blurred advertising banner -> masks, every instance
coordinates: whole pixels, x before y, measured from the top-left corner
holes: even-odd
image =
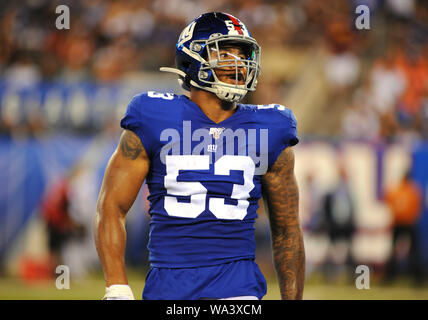
[[[386,203],[385,196],[387,190],[398,185],[409,170],[411,178],[419,187],[422,195],[422,207],[417,227],[419,231],[421,253],[426,265],[428,260],[428,144],[423,142],[416,143],[412,145],[404,144],[384,144],[364,142],[314,140],[310,142],[306,141],[296,147],[296,173],[301,193],[301,212],[303,226],[306,231],[306,239],[308,260],[315,263],[323,258],[323,253],[327,246],[318,236],[318,232],[312,227],[317,223],[316,217],[322,209],[321,199],[325,195],[336,191],[341,182],[345,183],[349,188],[355,213],[354,221],[355,225],[355,232],[352,238],[352,253],[356,262],[369,264],[382,265],[388,258],[392,249],[392,231],[393,223],[392,212]],[[339,222],[341,213],[346,211],[346,206],[337,210]]]

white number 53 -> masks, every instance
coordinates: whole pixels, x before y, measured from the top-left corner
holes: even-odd
[[[164,184],[169,196],[165,196],[165,209],[170,216],[190,218],[196,218],[205,210],[206,204],[207,189],[199,182],[182,182],[177,180],[180,170],[209,170],[209,155],[174,155],[166,157],[166,175],[164,179]],[[218,219],[241,220],[246,216],[249,203],[249,194],[254,187],[253,181],[255,166],[251,158],[247,156],[240,156],[224,155],[214,163],[214,175],[230,175],[230,170],[238,170],[243,171],[244,185],[236,184],[233,185],[232,193],[230,197],[238,201],[236,205],[225,203],[224,198],[210,198],[208,204],[208,208]],[[182,202],[178,202],[177,196],[190,196],[190,202],[186,203]]]

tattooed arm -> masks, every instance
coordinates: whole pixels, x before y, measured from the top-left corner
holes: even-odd
[[[114,284],[127,284],[127,279],[125,270],[124,255],[126,243],[125,218],[126,214],[132,205],[149,170],[150,162],[139,137],[131,131],[125,130],[122,135],[118,146],[111,158],[107,166],[104,177],[98,200],[94,227],[96,247],[101,261],[107,286]]]
[[[262,177],[262,185],[264,198],[269,215],[271,232],[274,263],[278,277],[281,295],[282,299],[302,299],[303,293],[305,269],[305,258],[303,238],[298,214],[299,196],[298,188],[294,173],[294,153],[290,147],[283,151],[269,171]]]

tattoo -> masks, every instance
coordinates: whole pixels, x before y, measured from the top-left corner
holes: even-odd
[[[143,147],[140,139],[137,135],[132,132],[128,131],[125,131],[122,135],[119,144],[120,144],[120,148],[124,156],[133,160],[137,159],[137,158],[141,153],[143,151]]]
[[[299,197],[299,193],[297,184],[294,173],[294,155],[291,148],[287,148],[278,158],[273,166],[263,177],[262,181],[263,191],[269,214],[274,262],[278,276],[281,294],[282,299],[302,299],[303,293],[305,270],[305,257],[303,237],[298,215]]]

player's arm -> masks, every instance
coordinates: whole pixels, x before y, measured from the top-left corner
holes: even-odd
[[[299,203],[299,192],[294,172],[294,154],[292,149],[289,147],[282,152],[268,172],[262,177],[262,187],[265,202],[269,216],[274,263],[278,277],[281,295],[282,299],[302,299],[303,294],[305,270],[305,255],[302,231],[300,226],[298,209]]]
[[[107,287],[114,285],[124,285],[128,284],[125,269],[124,255],[125,251],[126,241],[125,218],[128,211],[134,202],[145,179],[149,169],[150,161],[140,139],[136,134],[129,130],[125,130],[122,134],[117,148],[110,159],[106,169],[101,189],[98,198],[94,228],[96,245],[98,253],[103,269]],[[114,288],[121,288],[121,286],[117,286]]]

